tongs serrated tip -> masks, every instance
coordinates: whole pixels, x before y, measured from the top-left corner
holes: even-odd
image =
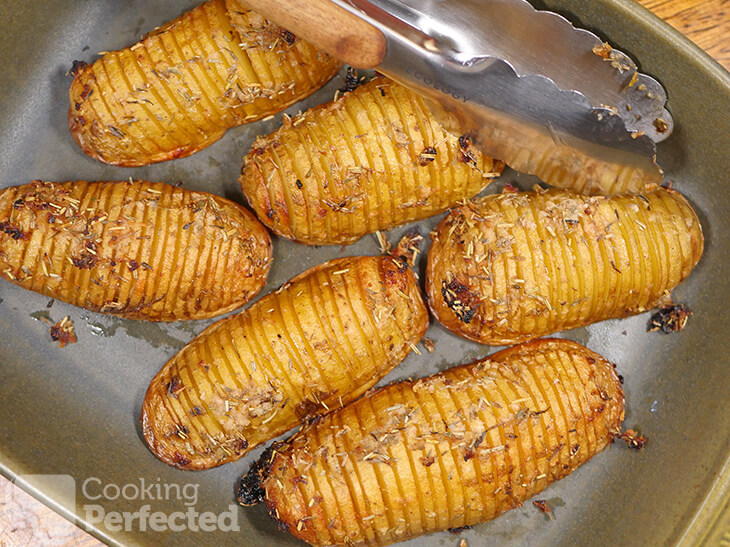
[[[574,27],[566,18],[553,12],[539,11],[525,0],[333,0],[341,6],[360,14],[386,34],[389,51],[378,70],[438,103],[434,111],[441,120],[451,119],[451,129],[471,133],[488,154],[501,158],[516,170],[536,175],[551,184],[591,193],[614,193],[640,190],[661,182],[663,173],[657,164],[655,144],[670,134],[674,123],[665,107],[666,95],[658,81],[638,72],[635,62],[588,31]]]

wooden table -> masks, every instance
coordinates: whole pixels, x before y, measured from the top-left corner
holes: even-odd
[[[678,29],[722,64],[726,69],[730,70],[730,41],[727,37],[730,30],[730,0],[639,0],[639,2]]]
[[[41,545],[51,537],[64,538],[63,545],[71,547],[99,547],[103,544],[85,532],[77,528],[18,488],[9,484],[7,480],[0,476],[0,546],[19,547]],[[646,7],[652,10],[690,38],[722,64],[725,68],[730,69],[730,41],[726,38],[730,32],[730,0],[638,0]]]

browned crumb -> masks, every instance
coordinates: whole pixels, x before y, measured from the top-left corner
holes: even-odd
[[[668,123],[662,118],[658,118],[654,120],[653,124],[658,133],[665,133],[669,128]]]
[[[359,76],[357,70],[352,67],[348,67],[347,72],[345,76],[345,83],[344,87],[340,89],[340,93],[352,92],[365,82],[366,78],[365,76]]]
[[[468,547],[468,544],[466,540],[465,539],[461,539],[459,546],[460,547]]]
[[[437,150],[432,147],[426,147],[419,156],[417,161],[418,165],[423,167],[426,166],[435,160],[437,156]]]
[[[473,142],[473,135],[465,134],[458,138],[459,149],[458,160],[469,165],[476,166],[477,162],[478,152]]]
[[[59,343],[59,347],[62,348],[69,344],[77,343],[77,338],[75,334],[73,323],[68,316],[67,316],[62,319],[50,327],[50,335],[53,340]]]
[[[481,303],[480,297],[455,277],[450,282],[442,281],[442,294],[446,305],[454,312],[458,319],[467,324],[471,322]]]
[[[419,246],[423,239],[423,238],[418,231],[414,229],[407,232],[400,241],[395,249],[392,253],[393,256],[402,260],[412,267],[415,265],[416,258],[420,252]]]
[[[166,386],[166,391],[168,395],[177,398],[179,392],[185,388],[180,380],[179,376],[173,376]]]
[[[619,436],[620,439],[625,441],[630,448],[640,451],[644,448],[647,442],[647,438],[641,435],[633,429],[628,430]]]
[[[593,53],[600,57],[605,59],[609,59],[612,52],[612,48],[609,44],[604,42],[600,45],[593,48]]]
[[[533,500],[533,504],[541,510],[545,514],[549,517],[550,520],[555,520],[554,514],[549,506],[545,500]]]
[[[457,535],[465,531],[469,530],[473,528],[472,526],[462,526],[464,527],[452,528],[451,528],[447,530],[452,534]],[[462,540],[463,543],[466,540]]]
[[[668,306],[661,309],[650,319],[648,331],[651,332],[660,331],[667,334],[683,330],[688,320],[692,313],[685,305],[681,304],[680,305]]]
[[[434,353],[435,349],[435,345],[434,341],[429,338],[424,338],[422,341],[424,348],[430,353]]]
[[[2,222],[0,225],[0,231],[9,235],[15,240],[23,239],[27,239],[26,235],[18,227],[13,225],[8,222]]]

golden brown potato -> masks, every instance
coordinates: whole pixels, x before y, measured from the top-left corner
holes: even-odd
[[[266,229],[243,207],[208,193],[193,192],[160,183],[138,182],[72,182],[60,183],[36,181],[26,185],[6,188],[0,192],[0,275],[18,285],[62,301],[94,311],[109,313],[127,318],[160,321],[209,318],[240,307],[260,291],[265,284],[272,256],[271,240]]]
[[[185,469],[206,469],[237,459],[256,446],[299,424],[303,420],[342,406],[361,395],[408,355],[423,336],[428,325],[428,314],[413,272],[400,260],[383,256],[345,258],[331,261],[303,273],[275,292],[264,297],[243,313],[218,322],[204,331],[168,362],[152,381],[144,401],[141,417],[145,439],[155,455],[168,464]]]
[[[613,365],[581,345],[566,340],[539,340],[497,353],[487,359],[420,380],[392,384],[320,419],[266,453],[239,485],[239,501],[246,506],[263,500],[272,516],[282,528],[312,545],[385,545],[432,532],[472,525],[492,519],[519,505],[594,456],[619,434],[624,415],[624,395]]]
[[[612,198],[582,196],[561,190],[491,195],[454,210],[440,224],[434,234],[428,260],[426,286],[430,307],[434,315],[446,328],[459,335],[484,344],[507,345],[608,319],[630,316],[653,308],[690,274],[703,253],[703,233],[697,216],[685,199],[675,191],[660,188],[642,195],[619,196]]]
[[[310,110],[292,119],[285,117],[284,126],[269,136],[258,138],[244,161],[240,181],[244,195],[263,223],[281,236],[311,245],[352,243],[364,235],[435,215],[463,200],[477,194],[502,172],[503,164],[483,155],[465,138],[447,132],[428,111],[421,98],[388,79],[376,78],[329,103]]]
[[[74,138],[85,153],[103,162],[124,166],[137,166],[187,156],[216,142],[229,128],[254,121],[276,113],[317,90],[338,71],[340,63],[287,31],[271,23],[236,0],[209,0],[149,34],[136,44],[120,51],[109,52],[92,64],[76,62],[72,71],[74,79],[70,89],[69,127]]]

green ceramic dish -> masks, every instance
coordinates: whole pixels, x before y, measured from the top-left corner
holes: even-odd
[[[715,545],[730,529],[730,513],[727,509],[730,474],[724,470],[730,451],[730,410],[726,389],[730,382],[730,344],[724,328],[730,323],[730,275],[728,172],[730,168],[730,75],[689,42],[630,0],[553,0],[538,5],[555,10],[604,37],[639,61],[642,70],[659,78],[667,90],[676,125],[675,133],[658,151],[668,178],[691,200],[701,216],[707,241],[705,256],[693,276],[674,293],[677,301],[687,303],[695,312],[684,333],[668,336],[646,333],[648,314],[621,321],[612,321],[565,333],[615,362],[626,379],[627,427],[639,428],[650,440],[641,454],[616,444],[543,494],[557,519],[551,523],[530,502],[497,520],[462,533],[470,545],[664,545],[705,541]],[[126,530],[91,522],[101,509],[107,512],[136,512],[148,503],[152,512],[187,511],[188,504],[199,512],[225,513],[234,502],[234,483],[259,451],[238,462],[210,471],[193,473],[174,470],[156,460],[142,442],[138,417],[142,398],[150,379],[170,356],[210,322],[162,325],[125,321],[90,313],[57,302],[48,308],[48,299],[0,282],[0,471],[9,478],[24,475],[24,488],[107,543],[118,545],[294,545],[294,539],[278,531],[261,508],[233,508],[239,532],[150,531],[133,522]],[[124,169],[105,166],[81,154],[68,133],[66,120],[68,79],[65,74],[74,59],[91,60],[96,52],[133,44],[140,34],[192,7],[191,1],[42,0],[35,2],[3,2],[0,6],[4,32],[0,36],[0,188],[40,178],[51,180],[140,178],[183,183],[186,188],[212,191],[238,201],[242,199],[236,181],[242,158],[256,135],[277,128],[279,118],[230,131],[221,141],[194,156],[146,168]],[[428,374],[489,354],[489,349],[458,339],[433,324],[427,336],[435,340],[436,354],[410,357],[386,379]],[[338,255],[378,253],[375,240],[369,237],[348,248],[308,248],[277,239],[269,289],[277,286],[300,271]],[[55,322],[68,314],[76,325],[78,343],[60,350],[49,338],[47,324],[36,319],[47,313]],[[290,112],[327,100],[341,84],[339,78]],[[459,539],[446,533],[410,541],[410,545],[452,545]],[[118,499],[94,499],[105,485],[127,486]],[[427,233],[437,220],[419,223],[422,233]],[[531,184],[526,177],[510,177],[519,184]],[[107,487],[107,498],[115,497],[115,487]]]

